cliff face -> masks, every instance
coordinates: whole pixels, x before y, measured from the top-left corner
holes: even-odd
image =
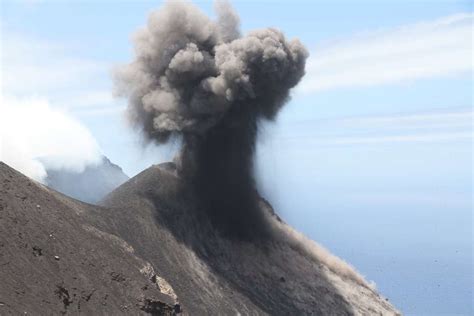
[[[214,228],[204,214],[196,209],[196,200],[185,181],[177,176],[172,163],[152,167],[131,179],[107,196],[102,207],[85,204],[67,197],[28,179],[4,164],[0,164],[0,314],[16,313],[43,314],[71,313],[98,314],[171,314],[180,310],[193,315],[311,315],[394,315],[399,313],[365,281],[354,269],[313,242],[302,236],[275,216],[269,204],[262,200],[259,206],[265,209],[272,226],[272,238],[258,241],[242,241],[223,238]]]
[[[0,315],[14,314],[44,315],[59,314],[87,314],[91,315],[144,314],[150,313],[172,315],[174,307],[174,298],[162,289],[162,293],[151,264],[136,256],[132,247],[120,238],[100,230],[84,218],[84,214],[91,212],[100,212],[100,209],[66,197],[31,180],[0,162]]]
[[[81,172],[76,172],[60,169],[47,169],[47,177],[45,182],[47,186],[57,191],[84,202],[91,203],[96,203],[102,199],[106,195],[114,189],[130,178],[124,173],[120,167],[112,163],[108,158],[104,156],[99,164],[95,166],[88,166]]]

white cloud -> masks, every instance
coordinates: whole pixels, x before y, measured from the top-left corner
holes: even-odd
[[[52,108],[46,100],[37,98],[18,98],[2,96],[1,101],[1,137],[0,160],[35,180],[43,181],[46,174],[46,167],[56,169],[63,168],[80,172],[87,166],[99,163],[101,159],[101,152],[98,144],[87,128],[66,113]]]
[[[126,111],[126,107],[108,106],[102,106],[104,107],[99,107],[80,109],[75,110],[74,113],[79,117],[89,117],[93,116],[96,117],[103,116],[107,116],[112,114],[117,115],[124,117]]]
[[[107,70],[107,66],[103,63],[92,60],[79,58],[70,56],[68,50],[65,46],[44,40],[39,40],[33,37],[2,30],[2,54],[1,58],[3,79],[2,88],[11,95],[45,95],[66,89],[74,90],[82,87],[83,85]]]
[[[346,198],[355,204],[359,204],[383,207],[387,205],[402,207],[409,205],[412,207],[448,208],[454,209],[467,208],[472,208],[472,201],[465,198],[465,193],[461,192],[437,192],[437,194],[433,194],[432,192],[414,192],[410,190],[402,190],[400,191],[396,190],[392,192],[386,192],[366,193],[361,192],[347,193]]]
[[[403,135],[387,136],[365,137],[355,137],[339,138],[329,139],[326,141],[320,141],[321,144],[339,145],[362,144],[375,144],[386,143],[427,142],[453,141],[460,140],[469,140],[473,138],[472,132],[451,132],[447,133],[437,133],[419,134]]]
[[[100,106],[104,106],[112,104],[115,102],[112,95],[111,91],[87,91],[73,96],[74,101],[74,107],[86,108],[90,108]]]
[[[303,142],[317,146],[322,145],[335,145],[372,144],[394,143],[433,142],[472,141],[474,137],[473,130],[473,111],[469,109],[460,109],[452,112],[441,111],[433,112],[423,112],[399,115],[385,116],[372,116],[345,118],[341,119],[302,122],[298,123],[294,122],[287,129],[277,130],[279,134],[278,140],[294,142]]]
[[[103,81],[108,78],[109,66],[105,63],[91,59],[79,58],[73,52],[72,47],[27,36],[2,29],[2,46],[0,50],[0,58],[2,66],[0,80],[1,95],[0,104],[0,141],[0,160],[38,181],[45,181],[46,168],[63,169],[80,172],[86,167],[100,162],[102,154],[97,142],[89,130],[74,117],[85,113],[89,115],[117,113],[117,109],[123,109],[122,105],[116,106],[110,91],[97,89],[97,86],[104,86]]]
[[[388,130],[399,129],[397,130],[408,129],[418,130],[425,129],[437,130],[442,129],[469,129],[472,124],[474,116],[472,110],[460,110],[462,111],[450,112],[429,112],[410,114],[387,116],[377,116],[356,118],[344,119],[339,120],[339,125],[344,126],[349,126],[352,128],[366,128]]]
[[[472,49],[473,13],[463,13],[442,18],[437,20],[409,25],[390,30],[361,34],[345,40],[324,47],[316,48],[311,54],[307,67],[307,74],[297,89],[303,93],[309,93],[343,87],[369,86],[381,84],[398,82],[457,74],[472,70]]]
[[[4,93],[11,96],[22,97],[37,96],[46,97],[54,106],[72,110],[86,108],[90,109],[95,108],[96,112],[107,113],[99,110],[106,107],[111,114],[110,107],[119,106],[112,96],[109,74],[111,65],[105,62],[76,56],[73,44],[53,42],[2,29],[1,61],[2,67],[1,71],[3,79],[1,86]]]

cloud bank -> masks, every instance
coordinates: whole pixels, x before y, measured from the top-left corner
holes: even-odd
[[[71,112],[78,114],[90,111],[102,110],[111,103],[112,94],[108,92],[90,90],[90,86],[95,86],[95,79],[108,71],[106,64],[97,61],[75,57],[65,45],[10,31],[6,27],[2,29],[2,45],[0,57],[1,64],[0,127],[1,135],[0,160],[37,181],[44,182],[47,169],[64,169],[74,172],[80,172],[87,166],[99,163],[103,157],[97,142],[88,129],[72,116]]]
[[[123,105],[114,100],[109,87],[109,82],[110,63],[101,60],[86,58],[77,53],[77,47],[67,42],[55,42],[12,31],[5,26],[2,30],[2,45],[0,59],[2,66],[2,86],[3,92],[10,96],[27,97],[34,95],[44,96],[57,107],[68,109],[79,115],[93,116],[117,113],[124,110]]]
[[[388,30],[357,35],[352,38],[340,41],[324,47],[317,48],[312,52],[306,68],[307,74],[298,89],[301,93],[310,93],[344,87],[352,87],[369,86],[428,78],[445,76],[467,72],[472,70],[472,49],[473,13],[462,13],[431,21],[418,23]]]
[[[0,100],[2,106],[1,111],[1,137],[0,160],[30,177],[40,182],[44,181],[46,174],[46,168],[55,169],[65,169],[80,172],[88,165],[98,164],[102,158],[100,149],[98,144],[87,128],[66,113],[51,107],[46,99],[36,98],[19,98],[2,96]]]
[[[474,137],[472,129],[473,111],[467,108],[460,108],[454,111],[437,111],[381,116],[363,116],[319,121],[315,123],[322,128],[318,131],[314,129],[315,121],[300,121],[297,127],[288,128],[278,131],[277,139],[288,145],[288,142],[301,144],[303,142],[312,146],[339,146],[365,144],[369,145],[403,143],[431,143],[444,142],[471,141]]]

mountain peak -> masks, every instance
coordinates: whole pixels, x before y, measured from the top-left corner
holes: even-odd
[[[154,265],[156,271],[172,284],[185,307],[195,315],[211,314],[255,313],[270,314],[368,314],[379,313],[387,315],[398,313],[355,269],[283,222],[276,215],[268,202],[262,199],[260,203],[272,228],[271,238],[267,240],[238,240],[226,238],[212,224],[205,214],[198,209],[196,199],[186,179],[178,176],[172,163],[153,166],[134,177],[109,194],[102,203],[107,211],[94,214],[103,229],[119,236],[131,244],[139,255]]]
[[[129,178],[118,165],[114,164],[105,156],[103,156],[100,164],[87,166],[83,171],[79,172],[62,169],[47,169],[47,176],[45,182],[48,186],[62,193],[87,203],[96,203],[101,200],[104,196],[124,182]]]
[[[33,181],[2,163],[0,167],[0,262],[1,296],[0,313],[93,313],[170,315],[183,311],[192,315],[253,314],[326,315],[366,315],[370,314],[399,315],[398,311],[369,284],[349,265],[280,220],[266,201],[262,200],[260,204],[272,228],[271,238],[254,240],[229,239],[213,226],[206,213],[198,210],[196,199],[186,180],[178,176],[172,163],[152,166],[126,182],[108,195],[99,207],[72,199]]]

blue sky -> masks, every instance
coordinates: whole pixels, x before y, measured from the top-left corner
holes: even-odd
[[[271,26],[279,28],[289,37],[298,37],[311,52],[306,76],[276,120],[265,124],[260,135],[257,162],[259,188],[288,222],[354,265],[403,311],[409,314],[468,314],[472,312],[472,42],[472,3],[467,1],[234,1],[234,7],[240,15],[242,31]],[[170,160],[177,145],[160,148],[143,148],[140,140],[126,125],[123,118],[124,101],[112,98],[111,72],[114,66],[130,61],[132,54],[130,35],[144,23],[148,12],[160,5],[159,1],[1,1],[2,50],[2,91],[5,109],[9,100],[46,100],[51,111],[60,111],[84,126],[94,140],[78,141],[83,151],[96,150],[95,146],[132,176],[152,163]],[[196,1],[199,7],[213,17],[212,2]],[[48,118],[39,116],[39,129],[48,127]],[[27,130],[22,141],[36,141]],[[30,156],[34,160],[36,152],[25,150]]]

